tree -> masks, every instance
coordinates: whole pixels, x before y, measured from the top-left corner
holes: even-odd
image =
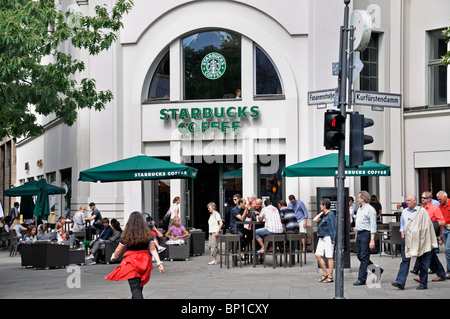
[[[441,63],[448,67],[450,64],[450,51],[448,51],[442,58]],[[441,33],[444,35],[447,44],[450,40],[450,27],[449,27]]]
[[[97,92],[95,79],[86,78],[76,81],[76,76],[85,69],[85,63],[62,51],[63,45],[68,40],[75,48],[87,50],[90,55],[96,55],[109,48],[117,38],[117,31],[123,27],[121,20],[124,14],[129,12],[133,5],[132,0],[119,0],[109,9],[105,6],[95,6],[95,16],[84,16],[79,11],[63,13],[61,1],[49,0],[0,0],[0,139],[4,137],[35,136],[41,134],[44,129],[36,120],[36,114],[46,115],[54,114],[70,127],[77,120],[77,110],[86,108],[100,110],[114,98],[110,90]]]

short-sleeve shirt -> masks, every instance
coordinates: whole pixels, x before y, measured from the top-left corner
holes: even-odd
[[[221,218],[220,214],[216,211],[214,211],[210,216],[208,220],[209,230],[210,233],[214,233],[218,231],[219,229],[219,222],[221,219]]]
[[[95,211],[91,213],[91,216],[95,216],[93,223],[93,224],[97,224],[95,223],[99,220],[102,221],[102,216],[99,210],[97,209],[95,209]]]
[[[293,209],[286,207],[284,207],[280,209],[280,216],[282,220],[282,222],[285,226],[286,231],[298,231],[299,229],[299,224],[297,221],[297,217]]]
[[[278,211],[274,206],[270,205],[265,207],[264,207],[261,212],[260,217],[264,218],[265,224],[265,228],[269,231],[273,233],[282,233],[283,231],[280,215]]]
[[[181,224],[179,228],[175,228],[175,226],[171,226],[169,229],[169,231],[171,231],[173,237],[180,236],[182,236],[183,235],[185,230],[184,225],[183,227]],[[184,238],[180,238],[176,240],[180,240],[184,241]]]

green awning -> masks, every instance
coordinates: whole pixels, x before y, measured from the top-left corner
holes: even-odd
[[[192,167],[164,160],[143,155],[137,156],[117,161],[82,171],[81,170],[78,181],[98,182],[96,181],[105,182],[132,181],[162,179],[173,179],[196,178],[198,170]]]
[[[338,154],[334,153],[305,161],[285,167],[283,170],[282,176],[291,177],[336,176],[338,175]],[[390,176],[390,167],[382,164],[371,161],[366,161],[363,165],[356,168],[345,168],[345,176]],[[347,167],[349,162],[349,158],[346,154],[345,158]]]

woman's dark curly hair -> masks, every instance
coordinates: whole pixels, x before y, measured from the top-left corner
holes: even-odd
[[[128,220],[124,230],[121,235],[122,243],[126,246],[134,246],[140,244],[147,243],[153,239],[153,235],[146,223],[143,216],[140,212],[134,211],[130,216]]]

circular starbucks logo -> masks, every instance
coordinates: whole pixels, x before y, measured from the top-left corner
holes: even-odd
[[[214,52],[207,54],[203,59],[201,65],[201,69],[204,76],[209,79],[214,80],[219,78],[225,73],[226,67],[226,61],[224,57],[220,54],[215,52]]]

